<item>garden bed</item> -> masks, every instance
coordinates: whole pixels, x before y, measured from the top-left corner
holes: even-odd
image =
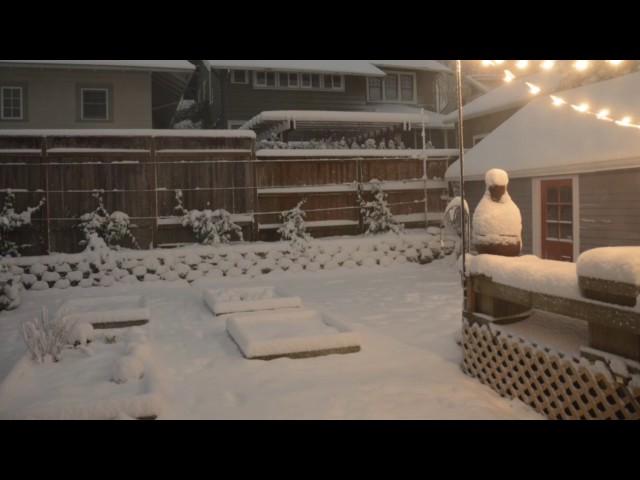
[[[68,322],[91,323],[94,328],[101,329],[119,328],[143,325],[149,322],[150,316],[150,311],[145,298],[141,296],[114,296],[110,297],[98,297],[70,299],[59,309],[59,315]]]
[[[143,333],[138,328],[122,333],[116,333],[105,330],[88,345],[64,349],[60,362],[35,363],[27,353],[15,366],[0,386],[0,419],[82,419],[101,420],[123,418],[152,419],[159,415],[163,407],[163,401],[159,391],[153,366],[152,353]]]
[[[268,286],[264,287],[256,287],[225,289],[213,289],[205,290],[203,294],[205,302],[215,315],[219,315],[232,313],[289,308],[297,308],[302,306],[302,300],[298,297],[289,297],[285,296],[273,286]]]

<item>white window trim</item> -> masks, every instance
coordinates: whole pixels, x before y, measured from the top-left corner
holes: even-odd
[[[106,121],[110,120],[110,110],[109,105],[110,103],[109,88],[97,87],[82,87],[80,90],[80,101],[81,115],[80,117],[82,121]],[[105,110],[106,116],[105,118],[85,118],[84,111],[84,91],[102,91],[106,92],[105,100],[106,102],[106,106]]]
[[[232,70],[231,76],[231,82],[232,84],[245,85],[249,84],[249,79],[250,75],[248,70]],[[241,72],[239,71],[244,72],[245,76],[245,81],[241,82],[239,81],[235,81],[234,76],[235,72]]]
[[[10,120],[19,121],[24,120],[24,90],[22,86],[5,85],[0,88],[0,119],[5,120]],[[18,89],[20,92],[20,117],[9,117],[5,116],[4,105],[4,91],[10,89]]]
[[[264,73],[275,73],[275,86],[268,86],[265,84],[258,84],[257,77],[258,71],[254,71],[252,76],[253,80],[252,85],[254,89],[263,90],[311,91],[336,92],[345,92],[345,76],[337,74],[328,74],[308,72],[295,72],[273,71],[264,71]],[[282,73],[291,75],[294,74],[298,76],[298,86],[280,86],[280,75]],[[326,75],[336,76],[340,77],[341,88],[324,88],[324,76]],[[306,86],[302,86],[302,78],[303,74],[314,75],[318,75],[320,87]]]
[[[367,102],[374,103],[417,104],[417,74],[414,72],[390,71],[385,71],[385,77],[367,77],[366,92]],[[384,82],[387,75],[398,75],[397,87],[398,99],[396,100],[387,100],[385,97],[385,89]],[[413,77],[413,99],[409,101],[405,100],[401,100],[401,84],[400,75],[409,75]],[[369,83],[372,78],[377,78],[382,80],[382,99],[371,99],[369,93]]]
[[[533,254],[540,257],[542,252],[541,243],[541,182],[547,180],[553,180],[572,179],[573,227],[573,259],[575,264],[580,254],[580,229],[579,176],[574,175],[572,176],[564,176],[532,178],[532,244]]]
[[[481,133],[483,134],[479,134],[473,135],[472,140],[472,146],[475,146],[477,143],[488,135],[488,133]]]

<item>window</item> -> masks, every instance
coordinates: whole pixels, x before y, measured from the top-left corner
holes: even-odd
[[[382,80],[379,78],[368,78],[368,96],[370,101],[383,101],[382,92]]]
[[[0,118],[3,120],[23,120],[23,87],[15,86],[3,86],[0,90],[0,99],[1,113]]]
[[[81,98],[81,120],[109,120],[109,88],[80,88]]]
[[[283,89],[309,89],[327,91],[344,91],[344,77],[341,75],[330,75],[296,72],[262,72],[256,71],[254,74],[254,88]]]
[[[410,73],[386,72],[385,78],[367,78],[367,84],[368,100],[375,102],[391,102],[416,103],[416,74]]]
[[[231,83],[234,84],[248,84],[248,72],[245,70],[233,70],[232,72],[231,79]]]

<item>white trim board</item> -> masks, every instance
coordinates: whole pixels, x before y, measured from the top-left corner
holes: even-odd
[[[541,257],[541,196],[540,192],[541,186],[541,181],[548,180],[572,179],[572,185],[573,223],[573,260],[576,262],[580,253],[580,211],[579,178],[578,174],[569,176],[553,176],[532,178],[532,194],[531,198],[532,206],[532,250],[534,255]]]

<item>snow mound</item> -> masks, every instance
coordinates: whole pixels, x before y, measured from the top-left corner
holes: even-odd
[[[626,247],[605,247],[592,249],[581,254],[577,262],[577,274],[580,276],[625,283],[640,286],[640,247],[634,246]]]

